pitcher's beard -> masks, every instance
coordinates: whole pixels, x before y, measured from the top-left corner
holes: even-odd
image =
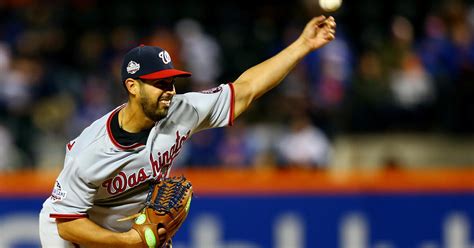
[[[156,122],[157,122],[166,117],[167,116],[169,107],[164,107],[160,108],[159,100],[155,103],[150,103],[149,99],[145,97],[142,97],[140,102],[144,113],[148,118]]]

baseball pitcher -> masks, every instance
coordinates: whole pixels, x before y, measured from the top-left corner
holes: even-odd
[[[44,202],[40,215],[40,234],[42,247],[171,247],[171,238],[185,219],[191,202],[192,186],[185,178],[169,179],[171,166],[185,143],[193,134],[202,130],[230,125],[257,98],[280,83],[292,68],[307,54],[325,45],[335,38],[336,23],[333,17],[318,16],[310,20],[297,40],[273,57],[247,70],[232,83],[224,84],[208,91],[176,94],[174,84],[176,78],[187,77],[192,74],[174,68],[169,53],[158,47],[140,45],[132,49],[125,55],[121,69],[123,85],[128,94],[128,101],[92,123],[76,138],[67,144],[64,166],[54,185],[51,196]]]

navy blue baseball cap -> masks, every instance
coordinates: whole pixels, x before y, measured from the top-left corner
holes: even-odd
[[[157,79],[161,79],[171,77],[187,77],[191,76],[191,73],[184,71],[174,69],[169,53],[165,50],[156,46],[149,46],[141,45],[130,50],[124,57],[121,72],[123,83],[128,78],[136,78],[152,80]]]

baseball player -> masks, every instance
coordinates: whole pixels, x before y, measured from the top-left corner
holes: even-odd
[[[76,138],[67,144],[64,166],[56,181],[51,195],[44,203],[40,215],[40,236],[43,247],[143,247],[142,240],[129,221],[116,221],[136,213],[144,207],[149,183],[169,176],[173,161],[180,152],[185,142],[195,133],[205,129],[232,125],[233,120],[243,112],[257,98],[280,83],[290,70],[308,53],[325,45],[335,38],[335,21],[333,17],[318,16],[309,21],[298,39],[275,56],[247,70],[233,83],[221,85],[211,90],[176,95],[174,84],[176,78],[191,76],[189,72],[174,69],[170,56],[166,51],[158,47],[140,46],[132,49],[124,57],[122,68],[122,82],[128,94],[128,101],[94,122]]]

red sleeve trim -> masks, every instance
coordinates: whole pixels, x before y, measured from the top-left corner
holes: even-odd
[[[75,219],[84,218],[88,216],[87,214],[50,214],[50,218],[63,219]]]
[[[231,91],[230,106],[229,122],[228,123],[229,126],[232,126],[234,121],[235,101],[235,95],[234,88],[232,83],[227,84],[229,85]]]

